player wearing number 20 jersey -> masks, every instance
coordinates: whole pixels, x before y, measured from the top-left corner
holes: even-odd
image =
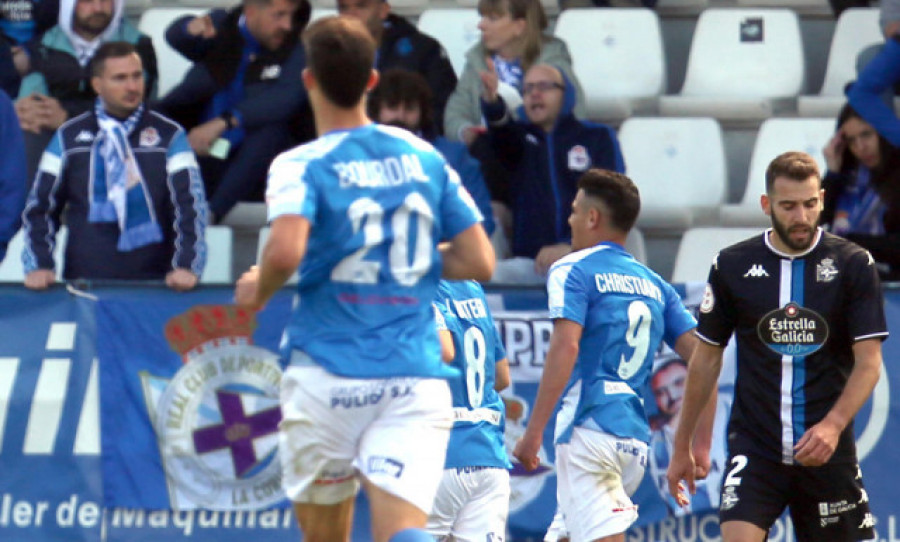
[[[448,446],[443,476],[427,525],[429,534],[461,541],[503,540],[508,514],[510,489],[508,469],[512,467],[504,443],[505,405],[497,390],[509,384],[509,374],[506,353],[493,321],[482,287],[475,281],[443,281],[439,283],[435,304],[440,312],[444,326],[452,335],[455,353],[452,365],[460,370],[460,375],[449,380],[453,403],[454,423]]]
[[[678,293],[658,275],[636,260],[615,243],[601,243],[593,247],[571,254],[551,267],[548,283],[550,317],[569,319],[584,326],[576,367],[582,382],[581,396],[576,411],[574,425],[648,443],[650,431],[639,393],[648,381],[655,353],[663,339],[672,347],[677,338],[696,326],[694,318],[685,308]],[[570,430],[559,438],[559,443],[567,443],[571,435]]]
[[[360,378],[400,376],[443,376],[450,373],[440,360],[431,302],[442,270],[436,241],[450,238],[481,220],[481,215],[455,173],[432,146],[401,129],[371,124],[353,129],[328,133],[315,141],[279,155],[270,168],[267,196],[270,221],[285,213],[300,214],[310,220],[313,232],[299,273],[299,305],[293,313],[286,330],[290,348],[300,352],[332,374]]]

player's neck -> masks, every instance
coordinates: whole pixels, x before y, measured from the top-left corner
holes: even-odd
[[[331,104],[323,104],[319,107],[315,108],[315,121],[318,135],[320,136],[333,131],[353,129],[370,123],[371,121],[367,116],[362,105],[348,109],[337,107]]]

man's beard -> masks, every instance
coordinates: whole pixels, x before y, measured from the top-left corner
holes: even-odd
[[[796,242],[791,238],[789,229],[782,223],[778,221],[775,215],[774,209],[770,207],[771,215],[771,222],[776,235],[778,235],[782,242],[792,250],[797,251],[804,251],[810,247],[816,238],[815,231],[818,221],[810,227],[807,240],[804,242]]]
[[[79,20],[73,20],[73,29],[81,33],[96,37],[100,35],[109,25],[112,19],[112,15],[102,14],[95,14],[85,19]]]

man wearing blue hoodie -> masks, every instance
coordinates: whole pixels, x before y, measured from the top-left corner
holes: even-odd
[[[567,221],[576,192],[578,178],[591,167],[624,172],[624,162],[615,133],[609,126],[576,119],[573,113],[575,101],[575,87],[558,68],[545,64],[538,64],[528,69],[523,82],[523,103],[519,111],[518,120],[514,119],[503,100],[497,93],[497,76],[489,62],[490,71],[482,72],[482,113],[487,123],[489,139],[494,153],[510,172],[508,187],[491,187],[492,191],[508,193],[512,220],[511,256],[534,259],[534,273],[543,278],[553,262],[571,251],[571,231]]]

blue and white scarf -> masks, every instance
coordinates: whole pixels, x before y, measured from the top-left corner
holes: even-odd
[[[100,130],[92,151],[94,165],[90,181],[91,201],[88,222],[97,223],[118,222],[120,231],[117,249],[126,252],[163,240],[162,231],[157,222],[150,195],[128,139],[129,135],[133,132],[144,110],[143,104],[122,122],[108,115],[103,108],[101,100],[97,98],[95,110]]]
[[[845,186],[836,203],[835,219],[833,221],[832,232],[838,235],[845,235],[851,233],[881,235],[885,234],[883,219],[886,208],[875,189],[870,183],[871,171],[861,164],[857,169],[850,182]]]
[[[499,81],[506,83],[520,92],[522,92],[522,84],[524,76],[521,63],[518,59],[512,60],[507,60],[495,53],[492,57],[498,77]]]

